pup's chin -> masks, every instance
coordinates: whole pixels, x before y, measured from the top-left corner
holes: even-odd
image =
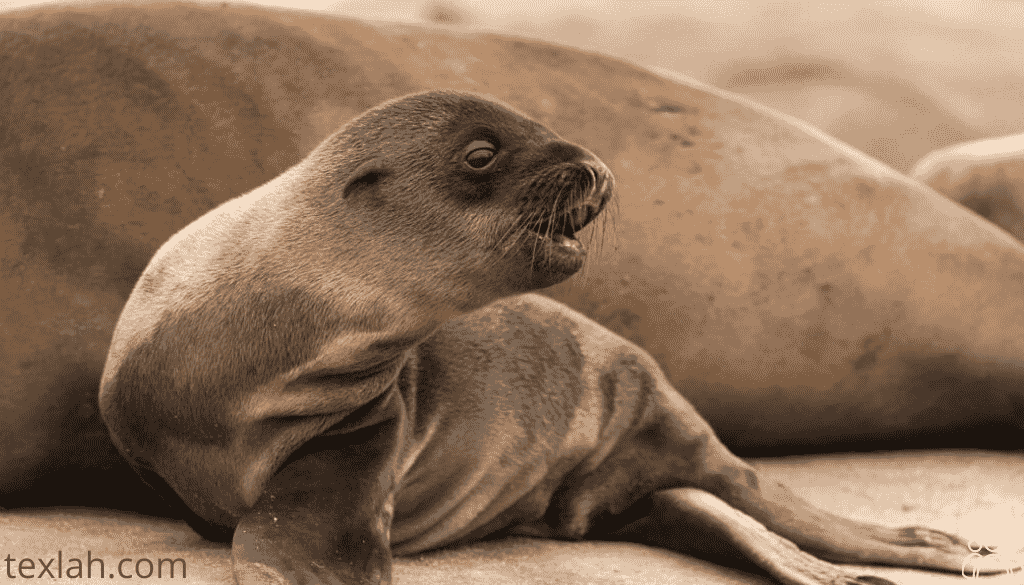
[[[520,259],[525,263],[522,290],[532,290],[555,285],[569,278],[583,267],[587,253],[583,244],[575,236],[558,233],[544,234],[527,230],[522,242],[519,252]]]

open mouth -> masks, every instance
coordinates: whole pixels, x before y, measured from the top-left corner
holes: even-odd
[[[584,263],[587,253],[577,234],[599,215],[612,194],[614,184],[610,174],[603,166],[596,168],[592,164],[576,164],[552,168],[531,185],[529,190],[536,194],[528,201],[536,207],[528,211],[518,233],[527,237],[522,240],[522,250],[529,258],[536,286],[541,287],[557,283],[580,270]]]
[[[559,260],[563,263],[575,264],[582,261],[586,253],[585,247],[577,237],[577,232],[590,223],[597,215],[599,210],[592,205],[584,204],[569,212],[544,221],[531,226],[531,230],[535,233],[540,243],[546,247],[548,253],[556,256],[550,260]]]
[[[566,214],[543,222],[533,227],[537,234],[544,240],[548,240],[556,246],[562,248],[566,248],[566,252],[585,253],[583,245],[576,237],[578,231],[590,223],[597,214],[597,211],[586,204]]]

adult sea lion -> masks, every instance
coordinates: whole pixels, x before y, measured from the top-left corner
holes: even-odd
[[[959,570],[966,540],[923,527],[896,529],[840,518],[812,508],[782,485],[759,481],[757,472],[727,449],[644,351],[560,303],[535,295],[513,296],[564,280],[581,268],[585,252],[575,233],[594,219],[612,195],[613,176],[595,156],[503,105],[469,94],[433,91],[392,100],[366,112],[331,136],[296,166],[265,185],[206,214],[162,245],[144,272],[117,323],[100,390],[100,408],[116,444],[150,483],[187,508],[194,527],[207,537],[231,539],[235,578],[241,583],[390,583],[391,553],[407,554],[496,534],[633,539],[676,549],[687,547],[687,522],[734,545],[783,583],[889,583],[818,560],[792,544],[831,560]]]
[[[931,152],[917,162],[910,174],[955,201],[974,211],[1002,228],[1019,240],[1024,240],[1024,133],[1001,137],[961,143]]]

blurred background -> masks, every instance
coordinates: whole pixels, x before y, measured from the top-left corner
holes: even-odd
[[[751,98],[812,123],[900,171],[907,172],[919,158],[931,150],[957,142],[1024,131],[1024,3],[994,0],[915,0],[871,3],[847,2],[698,0],[617,2],[610,0],[528,0],[513,2],[473,2],[453,0],[307,0],[303,2],[261,1],[256,4],[313,10],[341,16],[437,25],[475,31],[491,31],[530,37],[601,52],[646,65],[666,67]],[[0,1],[0,10],[48,3],[29,0]]]

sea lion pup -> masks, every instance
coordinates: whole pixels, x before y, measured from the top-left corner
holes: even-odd
[[[1004,229],[1020,241],[1024,241],[1024,133],[1008,136],[961,143],[930,152],[917,163],[910,175],[944,195],[972,210]]]
[[[926,528],[893,529],[842,519],[815,509],[782,486],[759,481],[756,471],[728,451],[694,409],[670,386],[650,355],[555,301],[534,295],[512,296],[562,281],[581,268],[585,252],[575,233],[594,219],[612,195],[613,176],[594,155],[502,105],[466,93],[428,92],[390,101],[354,119],[281,177],[204,215],[161,247],[141,277],[118,321],[99,395],[102,414],[118,446],[148,482],[178,504],[201,535],[233,541],[234,576],[241,583],[387,583],[393,554],[408,554],[499,533],[562,538],[624,538],[685,550],[689,524],[720,535],[785,583],[881,583],[800,552],[790,541],[827,559],[959,570],[966,541]]]

